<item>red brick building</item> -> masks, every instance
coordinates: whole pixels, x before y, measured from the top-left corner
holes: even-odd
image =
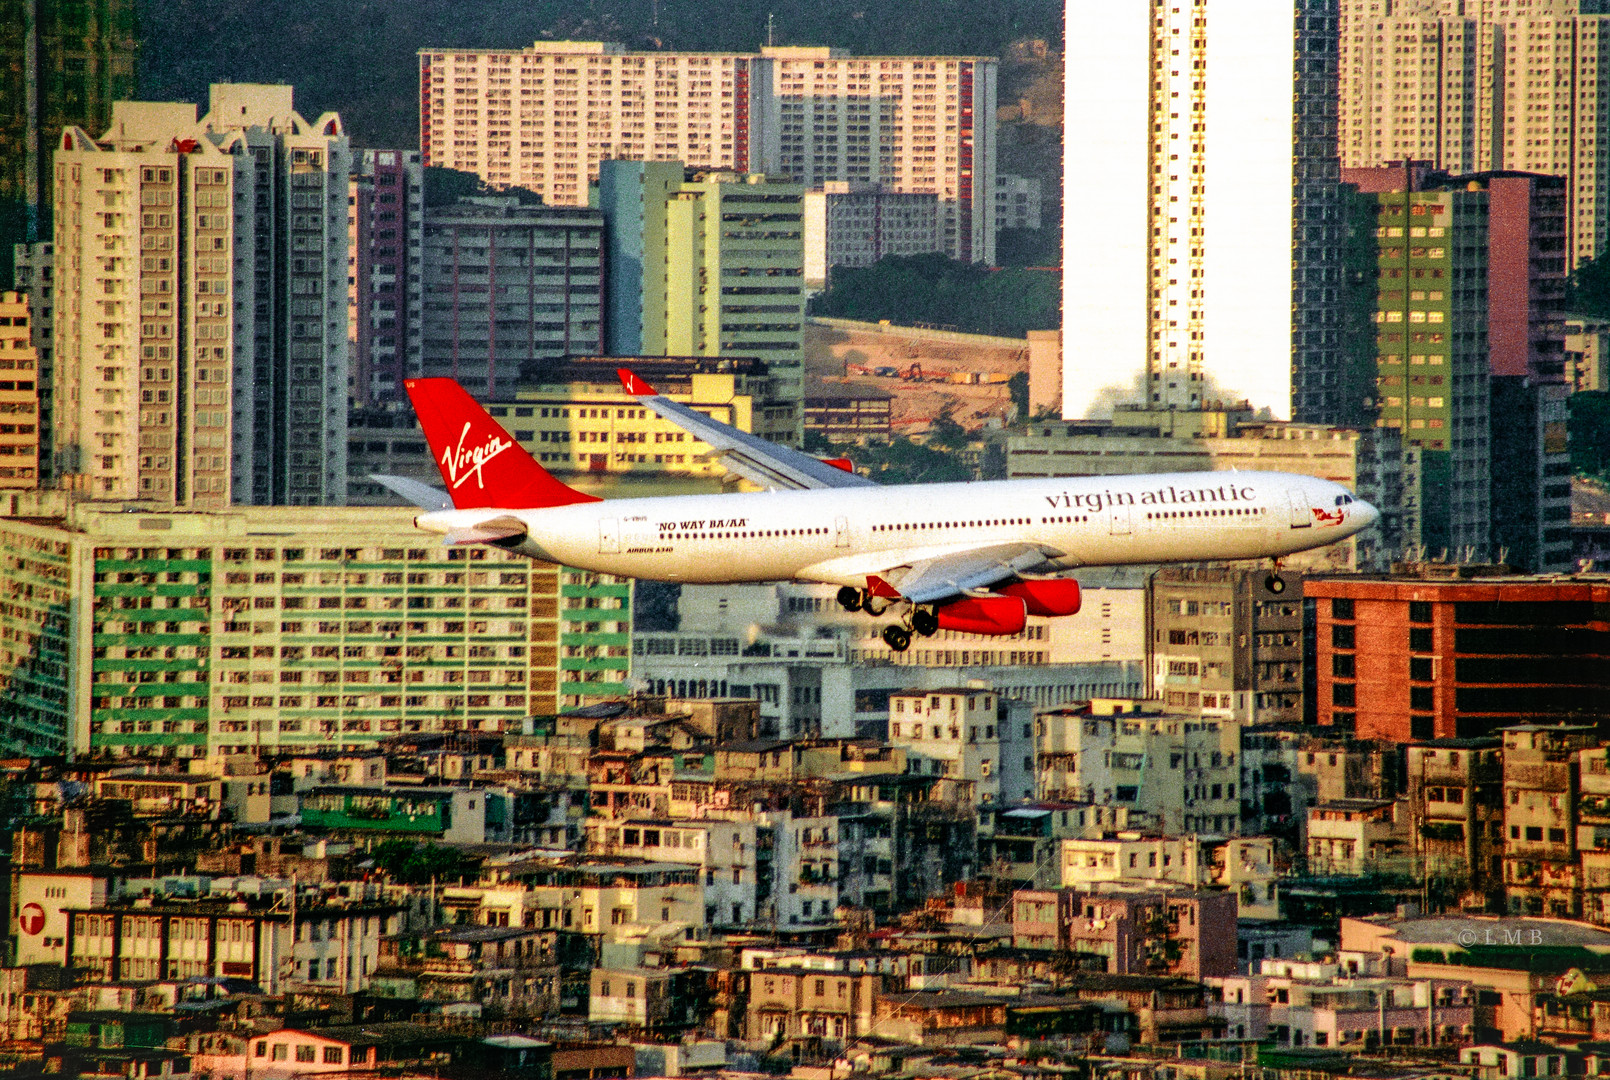
[[[1359,738],[1401,741],[1485,736],[1514,723],[1603,722],[1610,718],[1610,578],[1452,577],[1452,567],[1448,579],[1355,576],[1308,580],[1304,588],[1314,625],[1314,717],[1319,725],[1352,730]]]

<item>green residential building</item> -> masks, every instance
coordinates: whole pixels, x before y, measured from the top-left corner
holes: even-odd
[[[57,506],[54,514],[35,516],[13,495],[13,516],[0,520],[0,560],[7,582],[0,615],[0,745],[10,752],[158,758],[253,755],[282,748],[339,747],[359,750],[395,733],[451,730],[518,730],[524,717],[559,712],[626,693],[630,656],[630,583],[531,561],[491,547],[447,548],[412,527],[413,511],[387,508],[247,508],[214,512],[184,512],[88,502]]]
[[[775,181],[761,174],[690,171],[679,162],[603,161],[591,204],[605,213],[608,353],[614,356],[748,357],[766,362],[780,399],[798,404],[802,396],[804,294],[803,185]]]
[[[1452,177],[1413,162],[1384,168],[1344,170],[1344,181],[1358,185],[1373,221],[1376,253],[1375,291],[1376,427],[1401,433],[1405,556],[1506,562],[1533,573],[1569,568],[1569,470],[1564,419],[1565,371],[1563,304],[1566,260],[1565,183],[1561,178],[1520,172],[1491,172]]]
[[[1402,431],[1404,446],[1418,449],[1418,476],[1405,477],[1406,486],[1419,489],[1419,502],[1406,517],[1420,527],[1407,529],[1405,537],[1434,555],[1473,543],[1486,552],[1487,372],[1485,320],[1485,200],[1468,192],[1384,192],[1377,196],[1378,303],[1377,308],[1377,426]],[[1455,486],[1474,497],[1455,508],[1450,499]],[[1472,282],[1483,281],[1478,305]],[[1454,450],[1456,429],[1461,450]]]

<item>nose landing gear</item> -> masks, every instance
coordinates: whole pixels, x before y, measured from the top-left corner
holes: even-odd
[[[1284,592],[1286,588],[1286,582],[1279,576],[1281,559],[1272,560],[1270,573],[1266,577],[1264,583],[1266,590],[1273,594],[1278,595]]]

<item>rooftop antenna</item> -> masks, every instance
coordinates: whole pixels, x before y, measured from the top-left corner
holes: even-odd
[[[774,13],[768,13],[767,22],[767,46],[770,47],[774,46]]]

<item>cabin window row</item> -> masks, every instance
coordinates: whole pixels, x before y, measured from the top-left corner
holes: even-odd
[[[1223,508],[1219,509],[1157,512],[1147,513],[1146,518],[1152,520],[1236,516],[1255,516],[1263,513],[1262,509],[1254,508]]]
[[[905,523],[873,526],[873,531],[883,532],[892,531],[906,531],[923,529],[976,527],[984,527],[1031,524],[1033,520],[1026,518],[1011,518],[974,521],[923,523]]]

